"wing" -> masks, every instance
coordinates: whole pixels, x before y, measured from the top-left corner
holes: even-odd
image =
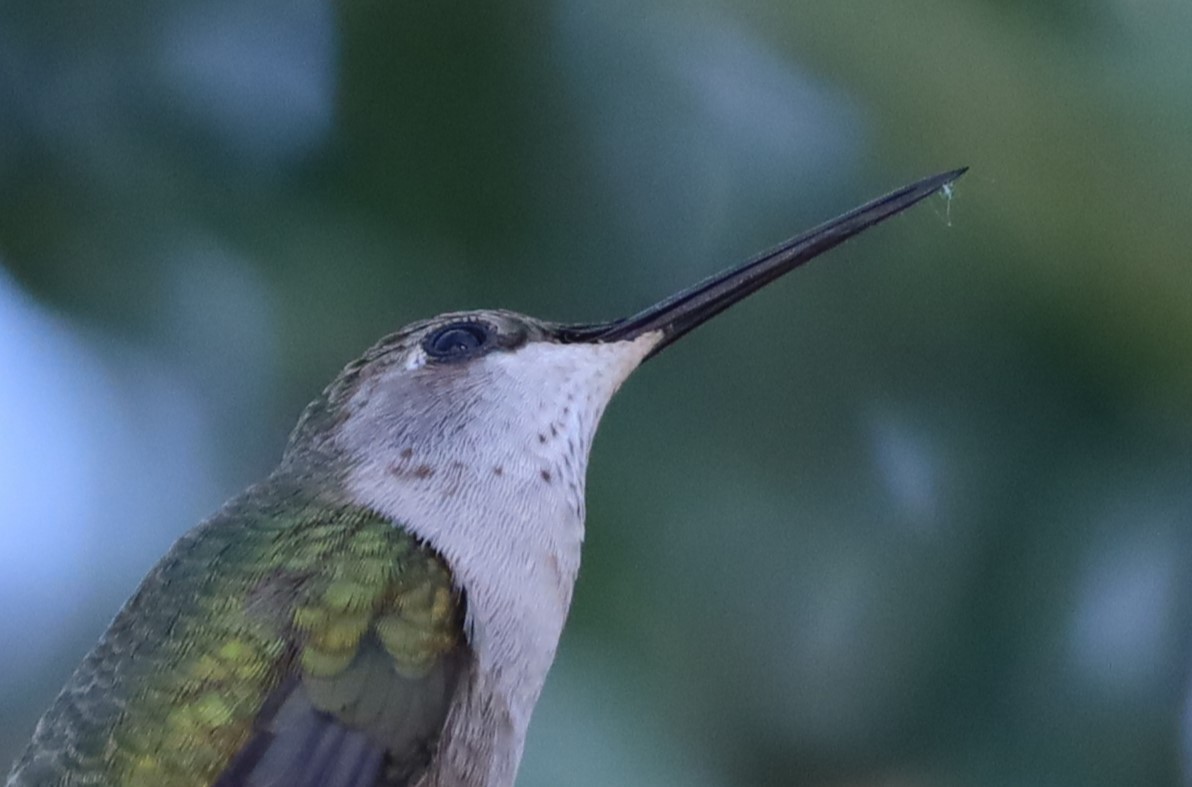
[[[409,784],[431,759],[469,653],[462,633],[463,601],[442,558],[410,535],[368,511],[308,501],[285,491],[258,488],[180,541],[151,574],[39,724],[32,743],[10,777],[9,785],[152,785],[156,787],[264,787],[268,785],[367,787]]]

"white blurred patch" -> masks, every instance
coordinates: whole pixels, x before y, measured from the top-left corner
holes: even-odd
[[[95,468],[89,461],[97,452],[88,404],[97,405],[98,393],[108,386],[103,369],[62,323],[37,309],[0,267],[0,479],[0,602],[6,611],[0,618],[0,642],[6,643],[3,663],[11,666],[14,658],[34,659],[62,628],[54,625],[55,607],[64,599],[79,595],[86,584],[82,571],[86,557],[89,531],[96,517],[89,504],[96,496]]]
[[[792,193],[807,198],[817,184],[835,182],[853,166],[864,137],[861,113],[845,94],[811,75],[735,23],[732,17],[702,6],[694,13],[684,5],[667,8],[630,3],[622,0],[596,4],[568,1],[560,4],[555,24],[560,73],[590,148],[579,155],[592,159],[593,182],[607,181],[624,226],[636,229],[643,256],[648,256],[653,242],[661,259],[685,260],[683,256],[706,248],[733,222],[790,201]],[[670,279],[664,266],[653,265],[648,272]]]
[[[169,370],[128,346],[108,357],[103,341],[80,332],[28,299],[0,267],[0,491],[0,634],[7,679],[19,681],[42,666],[59,641],[99,608],[112,615],[148,567],[213,498],[207,434],[197,403]],[[97,629],[98,621],[81,623]]]
[[[712,123],[720,143],[767,165],[826,168],[832,163],[843,163],[859,137],[853,129],[860,125],[854,109],[843,95],[768,49],[725,19],[710,19],[712,23],[684,31],[695,33],[692,47],[673,47],[666,51],[669,68],[681,81],[700,110],[700,120]]]
[[[160,327],[187,376],[198,383],[211,406],[221,412],[257,418],[268,406],[278,350],[275,312],[271,291],[253,263],[214,235],[181,228],[170,235],[170,247],[159,254],[167,263],[161,296],[166,307],[162,312],[164,324]]]
[[[54,28],[33,24],[0,30],[0,93],[7,98],[0,115],[0,171],[33,149],[61,158],[63,171],[93,173],[109,186],[142,180],[177,196],[169,167],[163,167],[155,142],[193,141],[196,136],[218,148],[217,160],[256,171],[291,164],[323,143],[333,127],[338,76],[334,8],[321,0],[211,0],[153,5],[140,11],[122,7],[119,21],[85,29],[86,22]],[[202,159],[205,151],[200,147],[192,157]]]
[[[1103,541],[1096,549],[1079,585],[1076,610],[1067,633],[1068,659],[1083,679],[1108,696],[1133,696],[1155,691],[1168,675],[1165,655],[1175,652],[1173,609],[1179,576],[1179,547],[1166,527],[1154,533],[1137,528],[1123,528],[1122,536]]]
[[[927,436],[904,421],[888,414],[882,414],[872,419],[872,457],[887,493],[900,514],[900,519],[916,532],[929,533],[938,525],[939,460],[933,451]]]
[[[161,32],[157,45],[157,71],[182,111],[197,124],[211,133],[229,149],[256,163],[273,164],[305,154],[322,143],[332,126],[336,85],[334,7],[320,0],[270,2],[211,2],[186,5]]]

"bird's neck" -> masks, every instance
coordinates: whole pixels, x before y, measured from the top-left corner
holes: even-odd
[[[528,724],[554,656],[570,605],[584,531],[584,479],[590,434],[545,415],[539,422],[527,423],[514,434],[490,435],[473,442],[475,451],[454,450],[447,457],[430,448],[395,445],[357,464],[346,477],[349,496],[427,541],[446,561],[466,598],[468,640],[475,657],[472,672],[450,715],[431,784],[513,784]],[[462,779],[463,773],[482,778]]]

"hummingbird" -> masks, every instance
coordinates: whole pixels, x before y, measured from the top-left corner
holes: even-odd
[[[625,318],[602,323],[560,324],[502,310],[458,311],[411,324],[379,341],[344,369],[302,413],[275,470],[182,537],[148,575],[45,713],[7,779],[7,787],[511,787],[516,777],[529,723],[568,615],[584,537],[586,465],[597,425],[613,394],[637,367],[715,315],[821,253],[950,185],[966,171],[959,168],[898,189]]]

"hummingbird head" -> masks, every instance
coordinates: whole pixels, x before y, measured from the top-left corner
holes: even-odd
[[[663,338],[660,330],[636,331],[630,336],[596,340],[580,335],[579,326],[561,325],[505,310],[480,310],[445,314],[411,324],[386,337],[341,372],[318,400],[309,405],[290,441],[287,457],[298,457],[312,450],[348,459],[348,465],[374,461],[379,454],[391,454],[393,478],[434,485],[434,478],[487,462],[496,478],[509,477],[517,463],[501,455],[556,452],[563,440],[566,459],[579,468],[604,407],[617,388]]]
[[[318,447],[354,461],[374,461],[378,454],[397,450],[396,476],[410,463],[415,480],[427,481],[440,470],[424,459],[430,455],[451,456],[452,466],[493,460],[505,450],[537,452],[565,438],[565,457],[578,471],[584,462],[596,425],[611,396],[635,368],[694,328],[798,266],[869,227],[906,209],[961,176],[963,168],[919,181],[858,208],[727,271],[712,276],[627,318],[592,324],[559,324],[500,309],[449,313],[409,325],[380,341],[344,370],[304,414],[290,442],[287,457]],[[497,464],[493,472],[500,477],[506,468]]]

